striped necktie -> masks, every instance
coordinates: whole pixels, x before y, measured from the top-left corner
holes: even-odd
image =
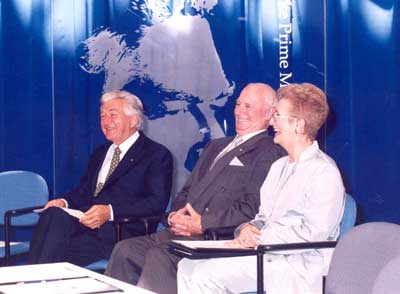
[[[113,155],[108,173],[106,177],[105,182],[107,181],[118,165],[119,164],[121,151],[119,148],[120,147],[116,147]],[[95,194],[94,192],[94,197],[96,197],[102,189],[105,183],[99,182],[96,187]]]
[[[220,159],[229,152],[235,148],[243,142],[243,138],[240,136],[236,136],[224,149],[220,152],[214,160],[210,168],[210,170],[211,170],[219,159]]]

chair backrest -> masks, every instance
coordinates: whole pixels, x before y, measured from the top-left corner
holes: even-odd
[[[357,211],[356,203],[355,202],[354,198],[350,195],[346,193],[345,200],[345,206],[343,216],[340,225],[340,236],[342,236],[348,231],[352,228],[354,227],[356,219]]]
[[[388,262],[380,272],[374,283],[372,294],[400,294],[400,255]]]
[[[9,210],[44,205],[48,200],[49,193],[48,192],[48,188],[45,180],[39,175],[35,173],[27,171],[9,171],[0,173],[0,225],[4,225],[4,213]],[[27,226],[35,224],[39,216],[35,213],[13,217],[10,223],[15,226]]]
[[[400,226],[395,224],[380,222],[373,222],[360,225],[355,227],[340,238],[333,254],[326,281],[325,294],[362,294],[371,293],[374,281],[382,268],[392,259],[400,254]]]

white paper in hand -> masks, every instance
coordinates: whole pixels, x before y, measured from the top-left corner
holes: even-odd
[[[68,208],[64,208],[60,207],[62,209],[70,215],[79,219],[84,215],[84,211],[83,213],[82,211]],[[46,209],[44,208],[40,208],[42,209],[38,209],[34,210],[34,212],[39,213],[43,212]]]

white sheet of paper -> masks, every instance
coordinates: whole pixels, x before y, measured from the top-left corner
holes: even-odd
[[[10,294],[31,293],[51,294],[104,293],[122,293],[149,294],[155,294],[155,293],[100,274],[78,266],[68,263],[53,263],[49,264],[25,265],[18,266],[0,267],[0,293]]]
[[[226,245],[226,244],[228,240],[207,241],[197,241],[177,240],[171,240],[174,242],[185,246],[189,248],[195,249],[202,248],[231,248]]]
[[[101,281],[88,277],[73,279],[63,280],[59,280],[43,282],[33,283],[28,283],[16,285],[10,285],[0,286],[0,292],[7,294],[21,294],[30,293],[53,294],[73,294],[86,293],[121,292],[120,289]]]
[[[13,266],[5,268],[1,268],[0,275],[0,283],[14,283],[18,282],[50,280],[56,279],[67,278],[82,277],[82,274],[70,269],[66,266],[62,266],[56,267],[51,264],[39,264],[41,265],[17,266]]]
[[[79,210],[67,208],[65,208],[59,207],[62,209],[66,212],[72,216],[77,218],[80,219],[84,214],[85,213]],[[33,210],[35,211],[33,212],[40,213],[46,209],[44,208],[40,209]]]

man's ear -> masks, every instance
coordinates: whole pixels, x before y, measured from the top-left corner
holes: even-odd
[[[130,119],[130,127],[133,128],[137,129],[138,124],[139,122],[139,118],[137,114],[133,114]]]
[[[276,109],[274,107],[270,107],[266,112],[266,120],[269,124],[270,123],[274,113],[275,113]]]

